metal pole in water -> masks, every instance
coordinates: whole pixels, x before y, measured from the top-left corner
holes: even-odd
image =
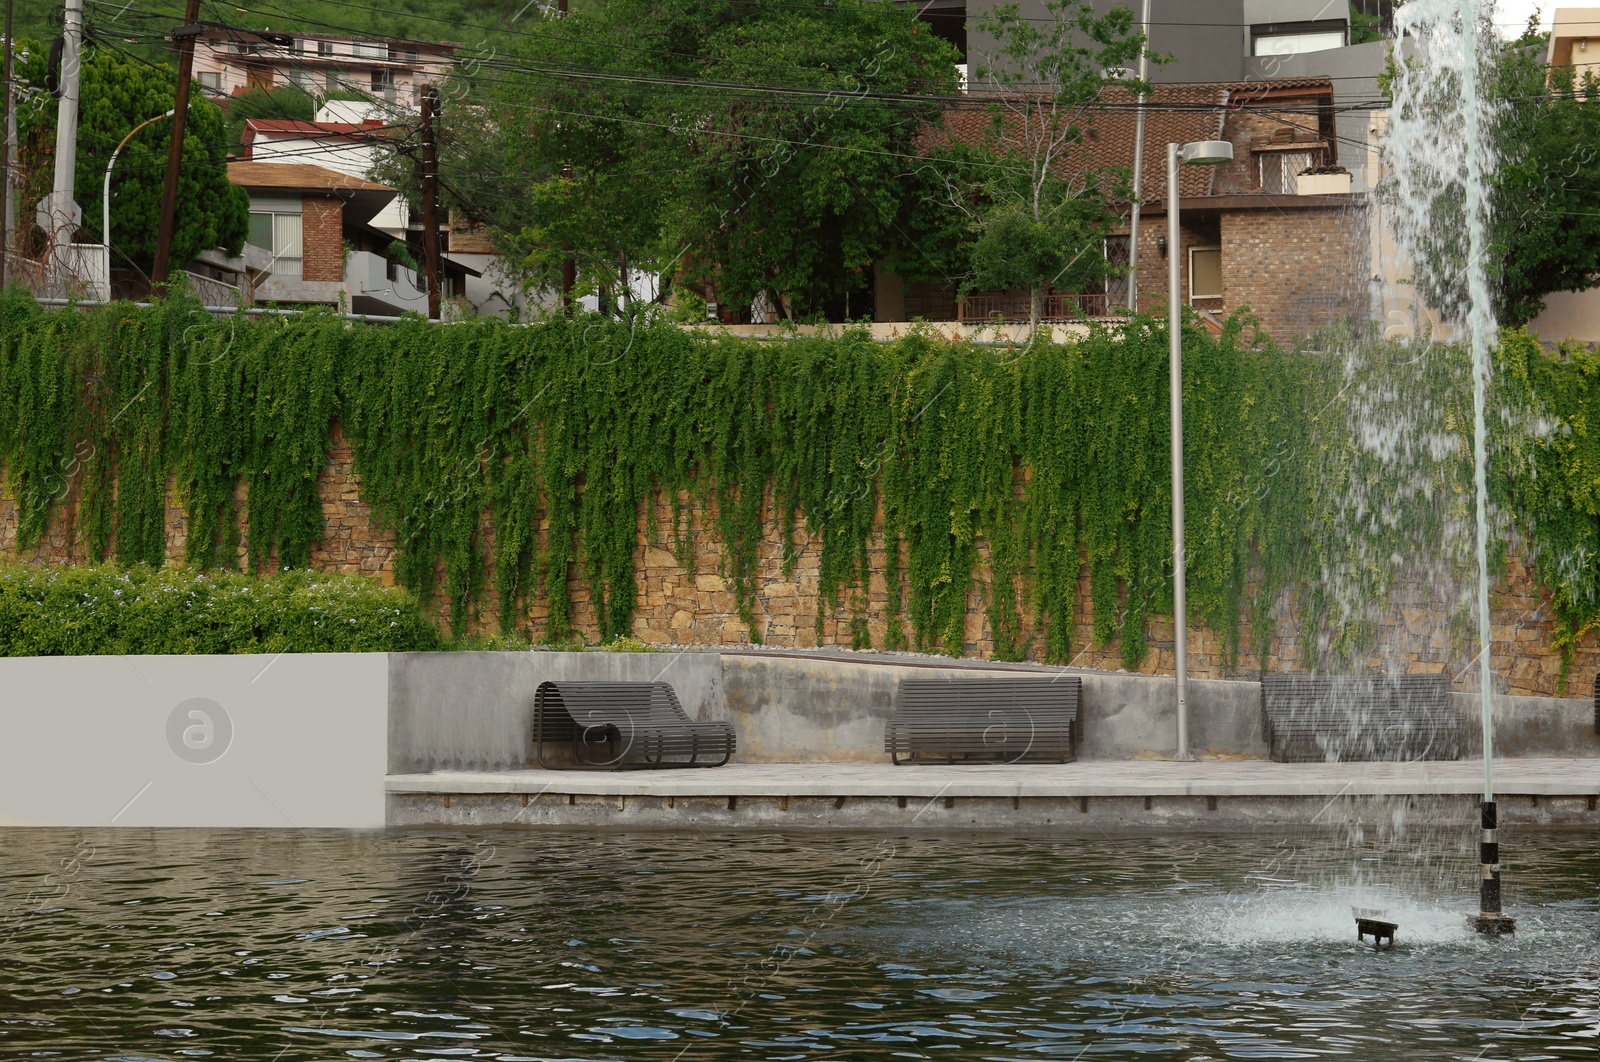
[[[1460,0],[1462,46],[1462,93],[1464,115],[1470,311],[1468,321],[1469,343],[1471,349],[1474,411],[1474,479],[1477,533],[1476,545],[1478,630],[1480,643],[1479,674],[1484,773],[1484,793],[1481,808],[1480,862],[1480,913],[1468,920],[1480,934],[1499,935],[1514,932],[1515,920],[1502,914],[1499,852],[1493,778],[1492,674],[1487,555],[1487,464],[1485,410],[1489,365],[1488,336],[1495,326],[1484,269],[1486,215],[1478,106],[1477,7],[1473,0]]]

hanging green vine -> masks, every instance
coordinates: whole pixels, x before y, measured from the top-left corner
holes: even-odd
[[[1069,660],[1084,557],[1097,644],[1118,642],[1128,667],[1144,659],[1150,616],[1171,612],[1172,577],[1166,329],[1144,317],[1071,343],[1000,347],[948,343],[923,330],[886,344],[857,329],[767,342],[689,331],[656,321],[553,317],[525,327],[487,319],[440,327],[414,318],[389,327],[352,323],[332,314],[215,320],[192,301],[47,312],[14,291],[0,299],[0,444],[20,548],[38,545],[52,511],[77,513],[76,537],[88,558],[159,564],[165,555],[167,483],[175,481],[187,524],[186,562],[201,567],[232,567],[241,554],[249,568],[305,567],[324,527],[317,486],[338,428],[377,526],[394,534],[398,581],[422,595],[441,594],[454,629],[468,627],[492,586],[504,628],[528,629],[533,605],[545,607],[542,638],[571,637],[575,605],[586,599],[602,640],[632,632],[639,533],[668,536],[685,567],[693,565],[692,512],[712,514],[721,574],[752,641],[762,636],[757,614],[763,533],[779,528],[784,578],[793,577],[800,532],[819,542],[817,624],[838,613],[854,645],[870,643],[866,591],[874,569],[886,580],[883,647],[971,652],[974,587],[998,658],[1023,659],[1040,631],[1045,659]],[[1266,649],[1270,610],[1286,587],[1300,582],[1316,615],[1315,567],[1338,562],[1339,543],[1307,546],[1307,525],[1331,513],[1318,490],[1371,473],[1346,435],[1348,393],[1337,357],[1272,348],[1240,317],[1217,336],[1196,326],[1185,330],[1185,441],[1189,590],[1194,613],[1236,658],[1244,616]],[[1500,500],[1525,510],[1541,575],[1554,590],[1564,645],[1600,622],[1600,367],[1593,354],[1548,355],[1511,336],[1501,358],[1530,408],[1547,403],[1556,433],[1498,483]],[[670,503],[672,527],[655,526],[659,498]],[[1442,354],[1441,379],[1461,376]]]

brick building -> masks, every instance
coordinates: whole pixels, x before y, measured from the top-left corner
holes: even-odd
[[[1153,313],[1166,306],[1168,254],[1179,255],[1181,298],[1195,309],[1225,315],[1245,307],[1259,316],[1262,329],[1284,343],[1346,318],[1360,323],[1370,317],[1364,195],[1350,193],[1350,176],[1341,168],[1331,78],[1298,78],[1197,85],[1157,85],[1147,103],[1141,216],[1136,284],[1138,309]],[[876,277],[877,320],[1027,320],[1027,299],[1020,293],[979,293],[957,300],[956,284],[907,283],[884,269]],[[1136,113],[1131,93],[1111,88],[1083,120],[1083,144],[1062,164],[1062,176],[1132,170]],[[1166,144],[1225,138],[1234,145],[1235,161],[1221,166],[1183,168],[1179,177],[1181,228],[1178,248],[1166,245]],[[1047,317],[1108,317],[1128,304],[1129,278],[1111,277],[1096,291],[1058,293],[1046,303]],[[980,144],[992,119],[986,100],[977,97],[946,112],[944,138]],[[1121,204],[1125,222],[1112,231],[1103,249],[1109,263],[1129,262],[1129,205]]]

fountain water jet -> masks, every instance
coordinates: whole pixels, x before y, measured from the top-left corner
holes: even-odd
[[[1459,272],[1436,279],[1433,291],[1444,296],[1442,309],[1455,312],[1464,331],[1472,362],[1476,591],[1479,684],[1484,771],[1480,848],[1480,913],[1467,919],[1481,933],[1496,935],[1514,932],[1515,920],[1503,915],[1493,771],[1491,624],[1489,608],[1486,407],[1491,352],[1498,333],[1486,268],[1489,214],[1486,178],[1493,165],[1492,149],[1484,142],[1494,111],[1481,92],[1479,23],[1492,27],[1494,3],[1477,4],[1470,0],[1417,0],[1396,11],[1398,61],[1394,97],[1395,122],[1389,133],[1414,138],[1405,150],[1417,151],[1417,134],[1430,135],[1437,148],[1460,128],[1460,152],[1446,151],[1418,166],[1396,166],[1400,198],[1413,209],[1409,224],[1397,225],[1397,240],[1417,269],[1428,252],[1441,250],[1437,231],[1424,233],[1442,220],[1434,215],[1441,203],[1457,204],[1465,224],[1466,246],[1452,248],[1460,260]],[[1403,55],[1406,38],[1416,41],[1418,58],[1430,76],[1443,79],[1444,97],[1438,84],[1418,84],[1416,64]],[[1455,107],[1439,106],[1456,82]]]

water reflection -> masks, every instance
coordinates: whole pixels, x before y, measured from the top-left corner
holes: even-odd
[[[1242,837],[1080,838],[966,836],[615,834],[393,832],[367,835],[249,831],[64,832],[0,830],[0,1056],[88,1059],[569,1059],[979,1057],[1368,1058],[1575,1057],[1600,1040],[1600,865],[1591,834],[1520,836],[1508,880],[1520,930],[1513,940],[1484,940],[1465,929],[1474,867],[1469,837],[1355,844],[1312,838],[1294,844]],[[1397,948],[1379,954],[1355,941],[1350,906],[1382,906],[1402,925]]]

